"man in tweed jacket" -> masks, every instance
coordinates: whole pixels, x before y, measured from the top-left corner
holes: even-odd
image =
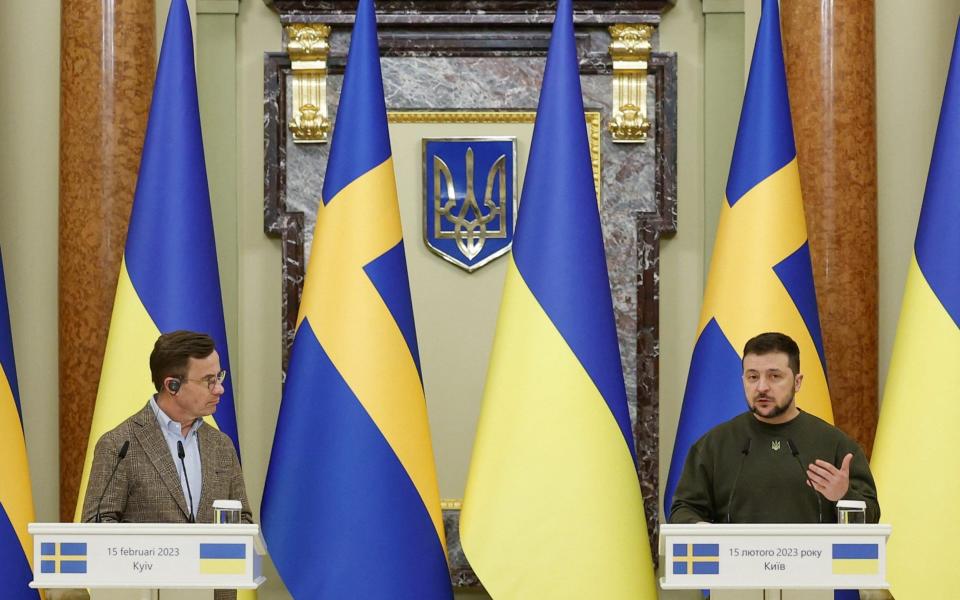
[[[151,376],[158,393],[141,409],[98,440],[84,501],[83,522],[99,521],[105,522],[176,523],[196,522],[213,523],[213,500],[233,499],[242,501],[242,522],[251,523],[252,519],[238,457],[230,437],[203,421],[203,417],[213,414],[224,391],[222,383],[225,376],[212,340],[208,335],[185,331],[160,335],[150,356]],[[218,600],[235,597],[235,592],[218,590],[215,596]],[[185,461],[178,457],[177,442],[185,448]],[[125,457],[119,458],[120,450],[129,441]],[[109,478],[116,465],[116,474]]]

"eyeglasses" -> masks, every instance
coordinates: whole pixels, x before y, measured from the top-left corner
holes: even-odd
[[[190,381],[205,384],[211,392],[215,389],[218,384],[222,384],[225,380],[228,372],[225,369],[214,375],[209,375],[199,379],[193,379],[185,378],[184,381]]]

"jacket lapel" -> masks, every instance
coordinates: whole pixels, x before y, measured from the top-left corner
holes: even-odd
[[[214,430],[208,423],[203,422],[197,431],[197,437],[201,460],[201,492],[198,507],[198,513],[205,513],[205,507],[212,506],[213,499],[209,498],[210,490],[209,482],[212,482],[216,476],[216,448],[214,436],[212,435]],[[205,518],[203,522],[208,522]]]
[[[154,467],[184,516],[186,520],[190,514],[180,481],[178,473],[165,438],[161,430],[155,414],[149,404],[135,416],[135,422],[140,426],[136,431],[137,438]]]

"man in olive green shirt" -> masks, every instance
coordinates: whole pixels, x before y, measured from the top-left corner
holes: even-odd
[[[799,369],[799,348],[792,339],[782,333],[764,333],[747,342],[743,355],[743,384],[749,410],[709,431],[691,447],[676,489],[669,517],[671,523],[711,522],[716,523],[835,523],[837,500],[863,500],[866,504],[866,522],[878,523],[880,512],[875,485],[865,455],[857,444],[839,429],[796,407],[795,396],[804,378]]]

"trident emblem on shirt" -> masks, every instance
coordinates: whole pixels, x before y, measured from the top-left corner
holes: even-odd
[[[774,451],[779,451],[781,447],[781,443],[780,440],[775,440],[771,442],[771,449]]]

